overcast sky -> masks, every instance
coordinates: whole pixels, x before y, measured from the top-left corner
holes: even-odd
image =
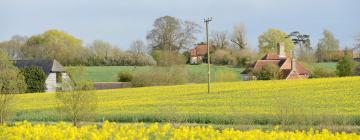
[[[216,30],[221,31],[226,30],[230,33],[234,25],[240,23],[245,24],[247,31],[247,37],[252,49],[257,47],[257,37],[269,28],[277,28],[287,32],[298,30],[302,33],[311,35],[312,44],[314,47],[322,35],[322,30],[327,29],[333,32],[336,38],[338,38],[342,47],[347,46],[352,47],[354,43],[354,39],[356,35],[360,34],[360,0],[175,0],[86,0],[0,0],[0,41],[9,39],[14,35],[23,35],[30,36],[35,34],[39,34],[49,29],[59,29],[67,32],[83,40],[85,45],[89,44],[96,39],[101,39],[107,41],[126,50],[134,39],[141,39],[145,41],[146,34],[152,29],[152,24],[156,18],[167,15],[176,17],[183,20],[190,20],[200,24],[203,28],[203,17],[213,17],[214,20],[210,23],[210,30]],[[205,35],[204,31],[197,35],[199,42],[203,40]]]

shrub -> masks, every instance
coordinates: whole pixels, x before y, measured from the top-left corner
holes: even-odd
[[[354,71],[354,75],[360,76],[360,62],[355,69]]]
[[[253,72],[252,72],[255,77],[259,80],[271,80],[278,79],[280,78],[279,67],[273,64],[268,64],[264,65],[260,70],[253,70]]]
[[[310,76],[310,78],[315,78],[330,77],[336,77],[336,72],[332,70],[320,67],[315,67],[311,73]]]
[[[45,81],[46,79],[46,75],[44,71],[40,68],[35,66],[29,66],[31,67],[26,67],[22,69],[21,68],[21,73],[24,75],[27,86],[26,92],[29,93],[40,92],[44,92],[46,89]]]
[[[130,82],[133,78],[133,76],[131,72],[129,71],[120,71],[118,75],[118,81],[121,82]]]
[[[145,71],[141,71],[134,73],[133,80],[132,78],[131,85],[134,87],[155,86],[158,85],[174,85],[185,84],[187,81],[187,72],[185,68],[181,66],[172,66],[170,67],[155,67]]]
[[[353,62],[353,58],[349,55],[345,55],[344,57],[340,59],[338,63],[336,69],[337,67],[337,75],[340,77],[351,76],[353,74],[354,66],[355,68],[355,63]]]

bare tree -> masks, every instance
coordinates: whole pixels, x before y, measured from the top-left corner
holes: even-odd
[[[232,36],[231,42],[235,44],[233,45],[237,47],[235,48],[244,49],[247,47],[246,34],[246,30],[244,25],[243,24],[239,24],[234,26],[234,30]]]
[[[146,48],[145,43],[141,40],[136,40],[133,42],[132,43],[130,47],[130,51],[129,49],[130,52],[135,54],[138,55],[145,55],[146,53]]]
[[[150,44],[153,50],[155,49],[159,50],[168,51],[173,51],[178,52],[182,49],[185,49],[188,45],[193,44],[196,39],[195,35],[193,34],[200,32],[199,27],[196,23],[189,21],[182,22],[182,21],[173,17],[169,16],[165,16],[159,18],[155,20],[154,25],[153,23],[154,28],[148,33],[147,38],[150,42]]]
[[[23,36],[15,35],[8,41],[0,42],[0,48],[3,48],[5,52],[9,55],[10,58],[15,60],[19,59],[23,59],[23,51],[22,53],[21,48],[25,45],[27,38]]]
[[[93,83],[92,82],[83,80],[85,78],[77,77],[77,80],[67,82],[62,85],[66,87],[63,89],[69,89],[69,90],[61,92],[57,92],[56,94],[56,98],[57,98],[60,104],[59,103],[59,108],[60,112],[64,113],[70,118],[73,123],[74,126],[78,126],[81,121],[87,121],[93,119],[96,114],[97,100],[95,92],[93,87]],[[79,68],[80,69],[72,69],[71,74],[69,75],[83,76],[83,69]],[[70,88],[67,87],[72,87]]]
[[[214,31],[213,33],[212,31],[211,37],[211,41],[210,39],[211,44],[212,44],[217,48],[223,49],[228,47],[229,46],[229,42],[227,36],[227,32],[225,31]]]
[[[101,40],[95,40],[91,45],[90,47],[89,47],[93,54],[98,57],[103,58],[109,57],[110,53],[111,55],[112,49],[113,48],[111,44],[105,41]]]
[[[24,76],[20,74],[18,69],[14,66],[13,66],[11,61],[9,59],[5,54],[4,52],[0,51],[0,123],[3,124],[10,114],[11,112],[11,105],[13,102],[15,98],[15,94],[24,92],[26,88],[26,84],[24,78]]]

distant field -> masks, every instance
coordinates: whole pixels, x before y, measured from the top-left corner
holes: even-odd
[[[121,89],[97,91],[99,104],[97,121],[108,120],[122,122],[176,122],[199,123],[222,124],[244,124],[248,125],[285,124],[322,125],[360,125],[360,77],[352,77],[348,78],[333,78],[317,79],[295,80],[260,81],[218,83],[212,84],[212,89],[213,93],[207,94],[207,84],[199,84],[172,86],[165,86]],[[58,114],[55,108],[56,106],[55,94],[51,93],[39,93],[37,94],[25,94],[17,95],[18,102],[14,105],[15,113],[11,120],[50,121],[68,120],[67,118]]]
[[[317,63],[309,64],[313,67],[320,67],[329,69],[334,70],[336,70],[336,67],[337,63],[335,62],[325,62],[323,63]]]
[[[130,71],[137,72],[149,69],[152,67],[150,66],[87,66],[86,68],[85,66],[86,72],[85,76],[87,80],[91,80],[95,82],[115,82],[119,79],[117,79],[117,74],[121,71],[126,70]],[[212,72],[212,77],[213,81],[216,77],[215,76],[215,72],[217,71],[221,71],[232,72],[238,75],[238,80],[241,80],[241,76],[240,73],[245,69],[241,68],[233,68],[226,66],[213,66],[211,70]],[[206,77],[207,75],[207,65],[186,65],[186,70],[187,68],[188,72],[193,74],[194,75]]]

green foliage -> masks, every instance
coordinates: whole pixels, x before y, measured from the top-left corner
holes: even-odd
[[[4,52],[0,50],[0,122],[2,125],[9,116],[11,112],[11,104],[14,102],[15,98],[14,94],[22,93],[24,92],[26,88],[26,84],[24,80],[24,76],[20,74],[19,70],[15,67]]]
[[[264,65],[260,70],[253,70],[252,73],[258,80],[272,80],[279,79],[280,77],[280,72],[279,67],[273,64],[268,64]]]
[[[335,61],[339,59],[338,53],[339,47],[339,42],[329,30],[324,30],[323,34],[324,36],[319,42],[317,45],[316,55],[318,62],[324,62],[331,61]]]
[[[158,66],[88,66],[84,67],[83,65],[83,72],[84,70],[83,76],[85,79],[82,80],[88,80],[96,82],[117,82],[118,80],[118,75],[119,71],[130,71],[134,73],[139,73],[153,69]],[[207,65],[203,64],[201,65],[185,65],[185,70],[187,71],[188,75],[188,82],[193,83],[205,83],[207,80],[207,69],[208,69]],[[232,67],[226,66],[221,66],[213,65],[211,68],[212,73],[211,74],[212,79],[214,79],[215,75],[215,71],[221,70],[228,71],[239,74],[239,79],[237,80],[241,80],[240,73],[245,69],[243,68]],[[71,74],[71,72],[66,72],[71,75],[71,79],[78,79],[78,74]],[[67,71],[70,70],[75,69],[78,67],[66,67]]]
[[[132,81],[133,77],[132,72],[130,71],[125,71],[127,70],[123,71],[120,71],[118,75],[118,81],[121,82],[128,82]]]
[[[22,69],[21,70],[21,74],[24,75],[27,86],[26,92],[28,93],[43,92],[46,90],[45,79],[46,81],[46,75],[42,69],[38,67],[34,66],[29,66],[31,67],[26,67]]]
[[[315,78],[330,77],[336,77],[336,71],[333,70],[328,68],[322,67],[315,67],[312,71],[311,76],[310,74],[310,78]]]
[[[263,54],[269,52],[277,52],[278,49],[277,44],[283,42],[285,45],[285,51],[289,53],[289,52],[295,48],[295,46],[291,39],[292,38],[286,38],[287,35],[288,34],[278,29],[271,28],[269,29],[258,37],[259,46],[258,44],[258,46],[260,51],[259,53]]]
[[[345,55],[344,57],[340,59],[338,63],[336,69],[337,67],[337,75],[341,77],[350,76],[353,74],[353,71],[355,67],[355,63],[353,62],[353,58],[349,55]]]
[[[33,36],[28,39],[25,46],[21,48],[25,56],[25,58],[37,59],[41,58],[45,58],[56,59],[63,64],[66,65],[72,64],[72,62],[76,59],[80,59],[79,57],[79,53],[83,52],[82,41],[79,39],[63,31],[53,29],[47,31],[42,34]],[[73,53],[75,52],[80,52],[78,53]]]
[[[187,81],[188,74],[186,70],[183,66],[171,66],[169,67],[154,67],[148,70],[144,71],[135,72],[133,78],[131,82],[131,85],[135,87],[153,86],[160,85],[177,85],[186,83]]]
[[[360,63],[358,63],[354,71],[354,75],[360,76]]]
[[[158,66],[168,66],[181,65],[186,63],[186,56],[183,55],[177,52],[173,51],[154,50],[153,50],[152,54],[154,59],[156,60]]]

